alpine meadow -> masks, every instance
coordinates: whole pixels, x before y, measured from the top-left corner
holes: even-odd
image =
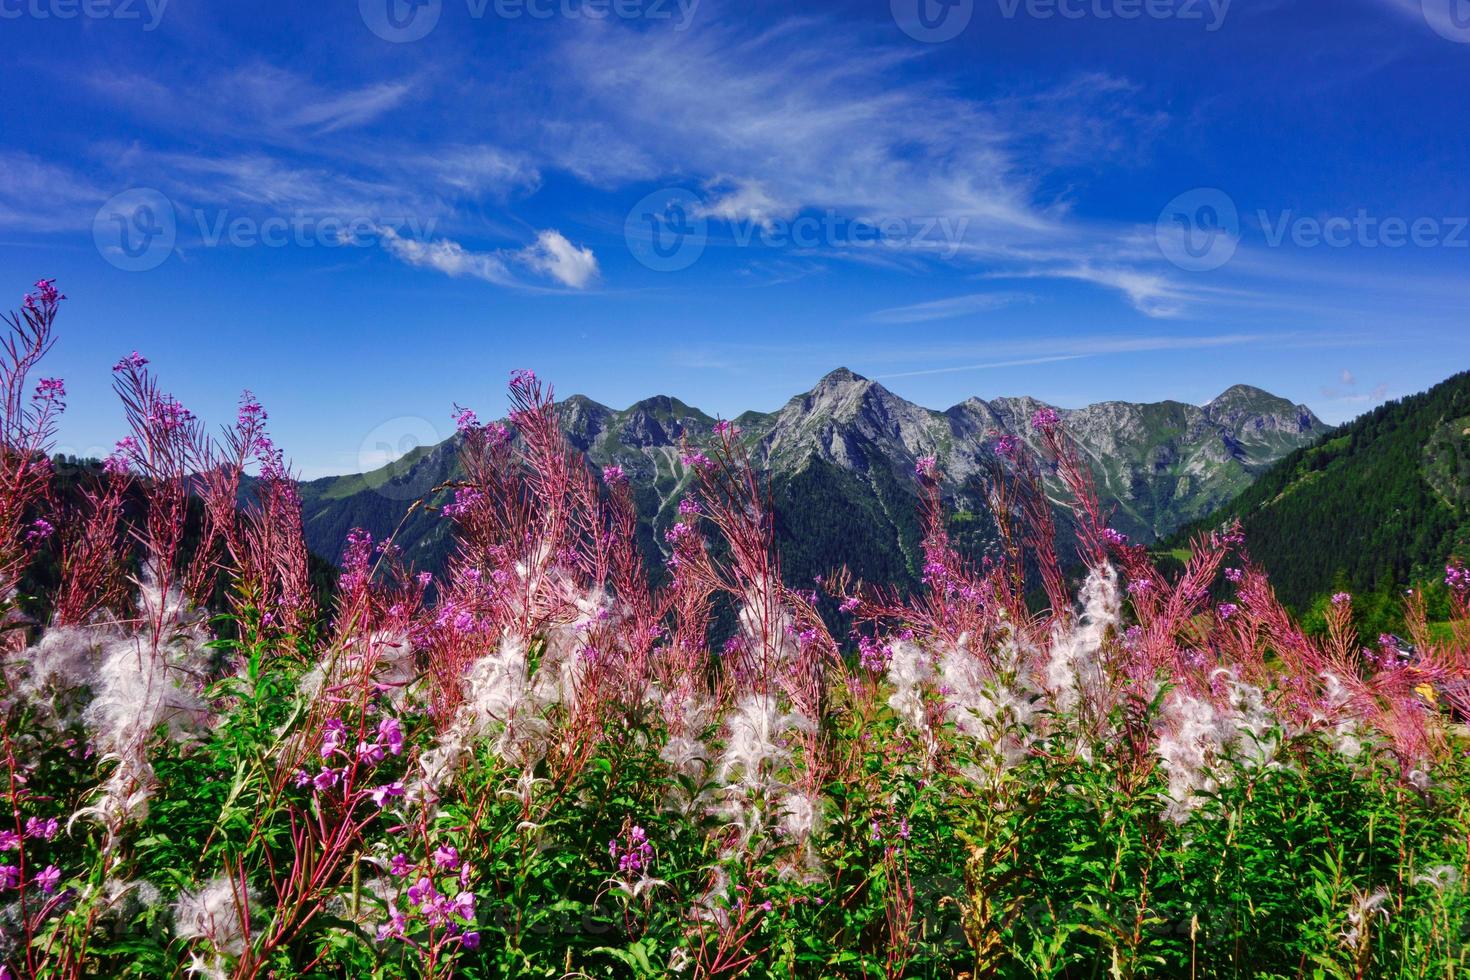
[[[315,0],[0,0],[0,552],[0,980],[1468,980],[1470,973],[1470,150],[1470,0]]]

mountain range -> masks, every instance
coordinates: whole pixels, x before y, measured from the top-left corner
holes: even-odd
[[[769,480],[776,506],[785,573],[800,582],[844,564],[869,579],[911,584],[919,567],[913,470],[918,457],[938,456],[960,522],[973,518],[995,438],[1005,433],[1037,446],[1031,418],[1045,404],[1030,397],[967,400],[943,412],[919,406],[846,369],[838,369],[773,413],[747,412],[734,419],[754,463]],[[1241,384],[1202,406],[1170,401],[1146,404],[1107,402],[1058,412],[1096,474],[1103,502],[1114,509],[1113,526],[1143,541],[1155,541],[1217,510],[1240,494],[1277,460],[1316,441],[1328,428],[1307,407]],[[420,508],[407,516],[411,503],[457,475],[457,441],[453,439],[418,449],[374,472],[313,480],[301,485],[308,545],[319,555],[337,557],[350,529],[361,526],[380,538],[397,531],[397,542],[420,567],[438,569],[451,547],[446,522]],[[629,475],[644,524],[644,543],[651,557],[691,476],[679,460],[682,440],[697,445],[710,439],[717,419],[675,398],[656,396],[617,411],[580,395],[560,403],[567,438],[598,467],[616,463]]]

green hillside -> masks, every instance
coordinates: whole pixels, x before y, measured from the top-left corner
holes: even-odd
[[[1451,556],[1470,557],[1470,375],[1469,371],[1453,377],[1426,392],[1389,403],[1332,432],[1313,445],[1287,455],[1218,513],[1181,531],[1169,544],[1178,547],[1194,531],[1237,517],[1244,523],[1251,555],[1263,564],[1282,598],[1300,610],[1333,588],[1345,588],[1358,593],[1388,592],[1407,583],[1441,579],[1445,560]]]

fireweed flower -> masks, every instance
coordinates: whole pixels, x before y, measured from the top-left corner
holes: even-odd
[[[1219,605],[1218,610],[1221,619],[1227,620],[1233,617],[1238,611],[1238,605],[1231,603],[1223,603]]]
[[[1054,430],[1060,423],[1060,416],[1053,408],[1045,407],[1036,411],[1032,416],[1031,423],[1033,427],[1044,432]]]
[[[651,867],[654,852],[645,830],[639,826],[633,826],[627,833],[623,842],[615,838],[609,841],[609,856],[617,862],[619,872],[623,874],[641,874]]]
[[[40,313],[43,308],[54,306],[67,297],[57,291],[54,285],[55,279],[43,279],[35,282],[36,295],[26,293],[23,302],[25,307],[33,313]]]
[[[49,865],[36,877],[35,882],[41,889],[44,894],[53,894],[61,878],[60,870],[54,865]]]
[[[427,877],[423,877],[408,888],[407,895],[410,901],[422,911],[426,911],[432,908],[438,896],[431,879]]]
[[[339,780],[339,776],[338,772],[330,768],[324,768],[313,780],[313,785],[317,791],[326,791],[334,787]]]
[[[378,726],[378,737],[381,743],[386,746],[389,752],[395,756],[401,755],[404,747],[404,736],[400,724],[396,718],[389,717],[381,720]]]
[[[1352,596],[1348,593],[1344,592],[1340,592],[1333,595],[1331,601],[1334,606],[1343,606],[1352,603]]]
[[[59,821],[55,818],[49,818],[44,820],[34,817],[27,819],[25,830],[26,837],[34,839],[38,838],[48,841],[53,840],[59,831]]]
[[[457,410],[453,417],[456,423],[457,431],[461,433],[466,433],[478,428],[480,424],[477,415],[473,410],[456,406]]]
[[[626,475],[623,469],[620,465],[613,464],[603,468],[603,478],[605,483],[609,485],[619,485],[627,481]]]
[[[938,470],[937,458],[933,456],[925,456],[917,459],[915,466],[915,474],[921,478],[931,480],[937,478]]]
[[[1236,568],[1228,568],[1224,570],[1224,575],[1227,581],[1236,584],[1242,582],[1244,578],[1244,574],[1243,570]]]
[[[132,370],[139,370],[149,363],[147,359],[143,357],[135,350],[130,354],[121,359],[112,369],[116,372],[122,372]]]
[[[19,849],[21,845],[21,836],[14,831],[10,830],[0,831],[0,851],[9,851]]]
[[[19,887],[20,879],[20,872],[18,867],[7,865],[0,865],[0,890],[11,890]]]
[[[723,438],[736,438],[740,435],[741,430],[730,422],[725,420],[720,420],[714,427],[715,434]]]
[[[395,908],[390,910],[388,922],[378,926],[377,937],[380,942],[392,938],[400,938],[404,936],[407,923],[407,918],[401,911]]]
[[[470,931],[464,933],[460,938],[460,942],[465,949],[471,951],[478,950],[480,943],[480,935],[478,932]]]
[[[456,847],[448,845],[440,845],[433,853],[434,862],[441,868],[447,869],[457,866],[459,862],[459,855]]]
[[[411,873],[412,867],[406,855],[402,853],[398,853],[390,860],[389,873],[396,877],[405,877]]]
[[[359,742],[357,749],[358,760],[369,765],[375,765],[383,760],[386,754],[384,748],[377,743]]]
[[[995,440],[994,447],[996,453],[1009,458],[1015,458],[1019,450],[1020,443],[1014,436],[1008,435],[1001,435]]]
[[[27,534],[27,542],[34,544],[49,539],[54,533],[54,526],[44,519],[36,519]]]
[[[41,378],[38,384],[33,399],[38,402],[55,402],[59,403],[67,396],[63,379],[55,378]]]
[[[389,799],[403,797],[405,793],[405,788],[402,782],[396,782],[376,787],[369,792],[375,804],[381,809]]]

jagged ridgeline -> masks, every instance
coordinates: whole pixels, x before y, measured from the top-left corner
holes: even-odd
[[[1434,582],[1442,578],[1447,557],[1470,557],[1470,375],[1470,371],[1453,377],[1427,391],[1386,404],[1286,456],[1206,524],[1241,518],[1252,557],[1263,565],[1280,597],[1299,609],[1335,590],[1363,593],[1394,590],[1411,582]],[[1174,543],[1182,545],[1191,528],[1183,529]]]
[[[954,507],[956,537],[974,554],[984,547],[989,529],[982,505],[994,438],[1007,433],[1034,447],[1039,440],[1030,420],[1042,403],[1030,398],[970,399],[943,412],[921,407],[846,369],[839,369],[774,413],[747,412],[736,419],[756,465],[769,478],[778,516],[784,571],[792,582],[804,582],[843,564],[870,581],[913,584],[920,569],[913,473],[917,458],[938,457]],[[1091,464],[1116,527],[1140,541],[1154,541],[1219,508],[1283,455],[1315,441],[1328,428],[1306,408],[1249,386],[1236,386],[1206,405],[1108,402],[1059,413]],[[711,437],[715,418],[672,397],[652,397],[620,412],[576,395],[560,405],[569,441],[599,467],[617,463],[629,475],[643,521],[642,544],[654,558],[690,476],[680,459],[681,440],[699,446]],[[380,538],[398,527],[411,503],[457,475],[455,440],[416,450],[375,473],[315,480],[302,487],[308,545],[319,554],[336,557],[353,527],[364,527]],[[422,510],[411,515],[396,539],[419,566],[437,571],[451,547],[447,523]]]

